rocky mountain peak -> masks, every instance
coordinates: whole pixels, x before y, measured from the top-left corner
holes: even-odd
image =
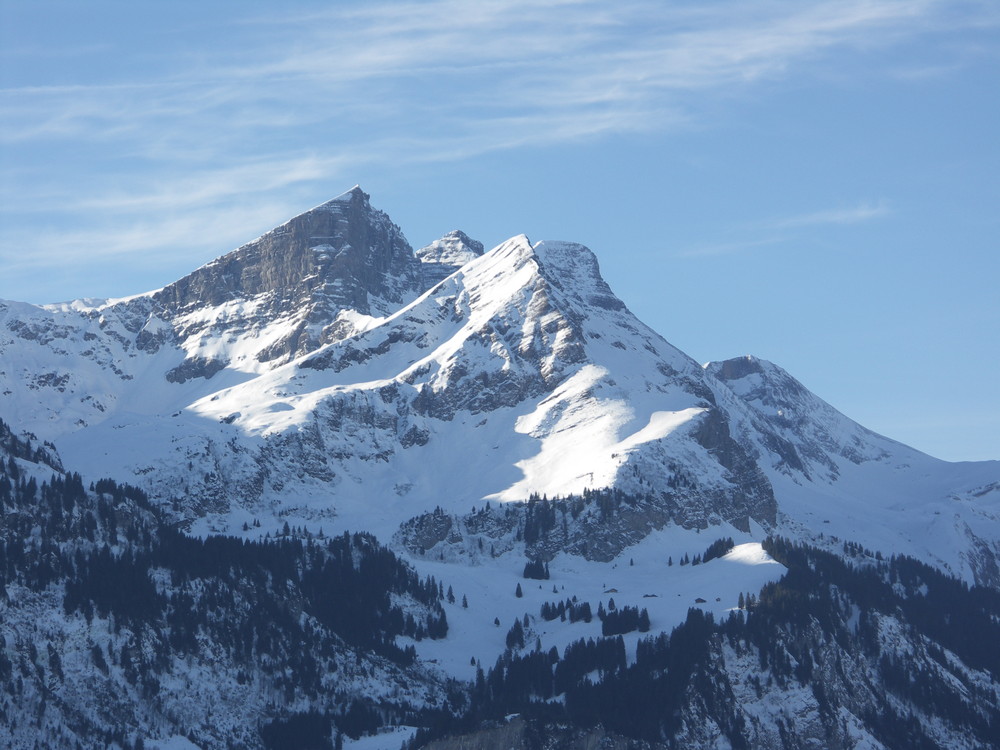
[[[443,239],[456,241],[461,243],[476,255],[481,255],[484,251],[484,244],[471,238],[461,230],[456,229],[444,235]]]
[[[587,247],[577,243],[561,241],[545,241],[534,244],[533,249],[541,265],[543,273],[549,281],[587,307],[592,306],[606,310],[616,311],[625,310],[625,305],[614,294],[601,274],[598,261],[594,253]]]
[[[329,309],[348,308],[366,314],[385,305],[402,304],[407,294],[418,290],[420,274],[412,250],[401,231],[384,212],[373,208],[366,193],[357,187],[294,218],[249,243],[209,263],[157,293],[157,299],[171,309],[182,311],[193,308],[268,295],[278,304],[300,304],[307,298]]]
[[[364,192],[360,185],[356,184],[351,188],[338,196],[320,206],[328,206],[331,204],[341,202],[348,203],[356,200],[369,204],[370,199],[370,195]]]
[[[749,355],[733,358],[719,362],[712,362],[707,365],[707,369],[720,379],[724,381],[738,380],[752,374],[764,372],[760,361],[756,356]]]
[[[268,342],[253,357],[259,362],[279,363],[330,342],[340,340],[356,331],[355,318],[381,317],[395,312],[423,290],[420,264],[401,231],[385,213],[371,206],[368,194],[356,187],[294,218],[159,291],[153,296],[165,319],[172,321],[180,342],[203,372],[203,361],[210,358],[218,369],[229,360],[221,351],[200,352],[205,329],[224,324],[232,333],[253,331],[255,338]]]
[[[485,253],[483,243],[476,241],[460,230],[453,230],[430,244],[417,250],[415,254],[422,264],[424,279],[424,286],[429,289],[448,277],[462,266]]]
[[[784,466],[801,472],[807,477],[824,475],[834,481],[841,473],[840,458],[856,464],[883,459],[899,446],[892,441],[868,430],[847,417],[814,394],[781,367],[771,362],[749,355],[707,364],[706,370],[721,381],[746,404],[751,407],[772,437],[769,449],[781,457]]]

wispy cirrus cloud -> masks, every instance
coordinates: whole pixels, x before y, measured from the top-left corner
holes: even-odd
[[[739,234],[741,239],[712,242],[684,249],[676,253],[677,257],[698,258],[751,252],[802,240],[807,229],[818,227],[844,226],[857,224],[889,216],[891,211],[883,200],[877,203],[861,203],[853,207],[829,209],[748,224],[728,231],[728,235]]]
[[[69,224],[82,221],[78,257],[85,258],[95,245],[123,255],[131,251],[122,238],[145,236],[133,248],[174,247],[191,235],[181,211],[195,209],[236,221],[255,206],[276,205],[279,192],[351,180],[372,165],[423,165],[468,159],[491,152],[642,132],[662,132],[699,125],[703,104],[822,65],[844,49],[865,50],[967,24],[997,22],[988,5],[937,0],[846,0],[695,3],[495,0],[431,0],[427,2],[383,2],[250,14],[225,22],[226,43],[186,26],[184,51],[166,44],[142,52],[152,67],[116,66],[111,73],[58,80],[5,78],[0,93],[0,145],[6,152],[7,179],[0,180],[1,245],[32,234],[16,224],[43,200]],[[778,229],[872,219],[882,207],[788,218]],[[115,48],[95,41],[77,54],[115,55]],[[199,240],[214,232],[221,246],[229,237],[211,220]],[[57,257],[72,258],[71,236]]]
[[[784,237],[769,237],[763,239],[710,243],[687,248],[677,253],[676,257],[691,258],[709,257],[753,251],[765,247],[775,245],[784,241]]]
[[[855,224],[887,216],[890,212],[885,202],[877,203],[863,203],[853,207],[831,209],[788,217],[769,222],[768,225],[776,229],[785,229],[821,225],[840,225]]]
[[[79,200],[80,208],[87,211],[130,212],[156,212],[186,210],[195,207],[212,205],[218,201],[235,194],[249,195],[279,191],[292,185],[321,179],[338,170],[343,160],[336,157],[297,156],[291,159],[275,158],[244,163],[218,169],[201,171],[197,175],[177,176],[168,185],[156,186],[151,190],[131,192],[106,192],[93,196],[82,196]]]
[[[603,3],[575,0],[539,4],[515,1],[473,3],[439,0],[419,3],[380,3],[301,16],[262,17],[247,25],[247,44],[235,44],[216,54],[206,49],[197,63],[151,80],[104,82],[94,85],[23,86],[0,89],[4,110],[0,138],[19,141],[63,137],[100,140],[149,134],[151,126],[177,140],[217,140],[201,123],[217,126],[229,138],[254,140],[273,132],[331,122],[352,145],[379,144],[381,132],[429,131],[422,114],[431,115],[438,139],[478,136],[481,150],[495,149],[493,121],[515,117],[521,135],[514,142],[543,138],[546,125],[575,117],[593,124],[577,129],[585,135],[661,127],[660,113],[688,108],[690,95],[785,75],[797,65],[820,58],[836,46],[881,44],[893,35],[922,34],[943,4],[932,0],[845,0],[816,3],[717,3],[707,7],[643,2]],[[371,140],[350,133],[350,124],[366,123]],[[141,152],[141,141],[130,145]]]

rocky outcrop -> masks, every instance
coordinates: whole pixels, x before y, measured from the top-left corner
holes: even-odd
[[[173,383],[183,383],[193,378],[200,378],[209,379],[225,367],[225,363],[221,361],[199,357],[195,357],[186,360],[180,365],[168,371],[165,376],[167,381]]]
[[[424,281],[424,288],[429,289],[456,271],[461,267],[484,253],[484,247],[482,243],[472,239],[462,231],[454,230],[428,245],[416,251],[415,255],[421,263]]]
[[[371,207],[368,194],[356,188],[295,218],[157,292],[153,298],[176,325],[180,341],[201,337],[206,331],[244,331],[257,333],[277,319],[285,319],[287,332],[259,349],[256,356],[260,362],[281,362],[356,332],[337,317],[342,311],[379,316],[397,309],[423,289],[421,268],[403,234],[385,213]],[[208,307],[219,311],[209,318],[196,312]]]
[[[535,498],[523,503],[488,504],[465,515],[449,515],[439,508],[402,523],[394,541],[416,557],[476,563],[483,559],[521,550],[528,558],[547,561],[564,552],[598,562],[609,562],[654,531],[671,524],[690,529],[709,530],[726,522],[738,528],[748,523],[749,509],[741,495],[725,496],[714,489],[693,486],[645,495],[635,495],[609,490],[544,500]]]
[[[314,296],[322,297],[330,304],[367,313],[371,311],[370,296],[399,304],[420,286],[419,267],[400,229],[382,212],[371,207],[368,194],[356,187],[347,193],[294,218],[257,239],[206,265],[157,293],[154,298],[168,308],[178,312],[197,307],[256,297],[263,294],[272,295],[275,303],[284,307]]]
[[[735,491],[729,508],[745,504],[747,512],[745,517],[727,518],[740,530],[749,532],[749,521],[753,519],[765,527],[773,527],[776,522],[777,506],[771,485],[758,467],[754,456],[750,455],[745,447],[732,438],[725,415],[718,409],[711,409],[700,422],[694,436],[698,443],[713,454],[718,462],[727,470]],[[731,510],[724,515],[732,516]]]
[[[708,363],[706,370],[721,381],[747,405],[751,407],[762,426],[763,441],[768,449],[778,457],[784,470],[798,472],[809,478],[814,475],[836,479],[840,472],[837,459],[843,458],[855,464],[887,458],[883,439],[847,418],[817,397],[781,368],[769,362],[748,355],[719,362]]]

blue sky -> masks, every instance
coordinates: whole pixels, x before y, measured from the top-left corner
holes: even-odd
[[[587,0],[378,3],[24,2],[2,0],[0,9],[0,297],[35,302],[128,295],[159,287],[358,182],[418,247],[457,227],[491,246],[512,235],[580,241],[594,249],[613,288],[642,319],[700,362],[751,353],[775,361],[832,404],[870,428],[948,460],[1000,458],[1000,4],[990,1],[896,0],[663,2]]]

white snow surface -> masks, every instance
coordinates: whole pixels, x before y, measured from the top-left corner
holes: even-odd
[[[413,727],[399,726],[401,727],[389,727],[378,733],[370,736],[363,736],[356,740],[344,736],[343,747],[347,750],[399,750],[404,741],[411,739],[417,729]]]
[[[742,542],[725,556],[699,565],[679,565],[681,557],[701,554],[716,537],[714,533],[694,534],[676,526],[654,532],[610,563],[591,562],[576,556],[561,554],[549,563],[550,580],[522,579],[523,557],[509,554],[474,567],[443,562],[414,561],[421,573],[434,575],[453,588],[457,602],[446,606],[450,635],[443,640],[403,641],[413,644],[421,657],[447,674],[460,679],[474,679],[477,666],[471,662],[475,658],[486,672],[506,646],[505,638],[514,621],[528,615],[530,625],[525,632],[526,650],[533,650],[539,643],[545,652],[555,646],[561,654],[575,640],[601,637],[601,623],[596,614],[600,602],[607,608],[612,598],[616,607],[633,606],[649,611],[651,633],[634,632],[623,635],[629,660],[634,660],[637,641],[661,631],[668,631],[685,620],[689,608],[699,608],[722,620],[735,610],[741,593],[755,592],[784,575],[785,568],[768,556],[757,542]],[[573,598],[590,603],[594,615],[591,622],[545,621],[540,615],[540,606]],[[749,539],[730,527],[719,531]],[[518,598],[514,592],[520,582],[523,596]],[[469,608],[461,606],[464,595]]]

